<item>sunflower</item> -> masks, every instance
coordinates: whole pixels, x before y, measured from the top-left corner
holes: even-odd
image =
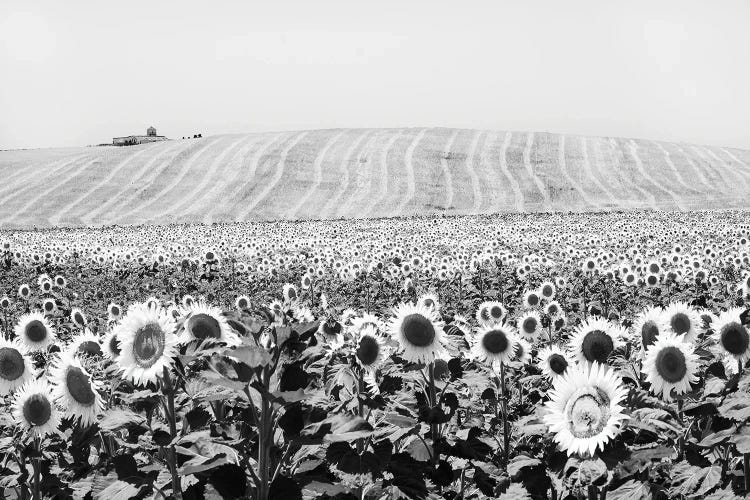
[[[250,300],[248,296],[244,295],[239,295],[235,300],[235,307],[240,310],[244,310],[250,307]]]
[[[352,316],[350,320],[351,325],[350,329],[354,332],[359,332],[368,327],[372,327],[379,332],[385,331],[386,327],[383,321],[375,315],[370,313],[364,313],[360,316]]]
[[[532,348],[531,344],[524,339],[516,336],[515,341],[515,348],[514,352],[513,361],[522,364],[529,364],[532,358],[531,353]]]
[[[51,298],[47,298],[43,300],[42,304],[42,308],[45,314],[50,315],[54,314],[57,310],[57,305],[55,300]]]
[[[672,391],[679,395],[690,390],[690,384],[697,381],[698,357],[694,352],[693,345],[684,341],[673,333],[664,333],[658,337],[656,341],[648,350],[641,371],[646,375],[646,379],[651,385],[651,392],[662,397],[666,401],[672,401]]]
[[[610,354],[623,344],[618,337],[619,331],[613,324],[608,321],[601,318],[591,318],[576,328],[569,342],[569,345],[573,355],[581,362],[597,362],[601,364],[605,364]]]
[[[74,336],[71,340],[66,349],[71,351],[74,355],[97,356],[102,356],[102,349],[99,336],[86,329],[85,331]]]
[[[10,307],[11,302],[9,298],[7,296],[3,296],[0,300],[0,308],[5,309],[9,309]]]
[[[119,339],[117,337],[117,333],[113,328],[104,338],[102,344],[102,348],[104,356],[109,359],[114,361],[119,356],[121,352]]]
[[[73,323],[81,328],[85,328],[87,325],[87,319],[83,312],[82,312],[80,308],[74,307],[71,311],[70,318]]]
[[[501,303],[496,301],[485,301],[479,305],[476,315],[476,319],[479,324],[483,326],[489,326],[502,323],[507,313],[507,311]]]
[[[207,339],[212,339],[231,346],[240,344],[240,340],[229,324],[219,308],[212,306],[201,300],[202,301],[195,301],[186,309],[186,317],[183,327],[183,333],[180,340],[185,343],[195,340],[203,341]]]
[[[665,319],[664,311],[660,308],[652,306],[646,308],[637,315],[632,326],[633,331],[640,341],[641,349],[641,357],[643,357],[650,346],[654,344],[660,334],[672,332],[671,331]]]
[[[417,301],[417,305],[433,309],[438,313],[440,309],[440,304],[439,299],[437,295],[432,293],[426,293],[418,297]]]
[[[562,308],[558,301],[552,300],[545,306],[544,311],[550,318],[554,318],[563,313]]]
[[[542,330],[541,316],[535,311],[527,311],[517,320],[517,328],[521,337],[531,342],[535,342]]]
[[[163,372],[164,368],[170,368],[178,351],[177,347],[178,339],[174,333],[175,329],[175,321],[161,309],[149,307],[144,304],[138,304],[130,307],[127,313],[115,329],[116,335],[120,343],[121,353],[117,359],[117,363],[123,371],[124,377],[142,386],[150,382],[156,382]]]
[[[297,289],[293,284],[288,284],[288,283],[283,286],[282,294],[285,302],[290,303],[297,301],[299,297]]]
[[[342,345],[344,340],[342,324],[333,317],[328,317],[325,321],[321,321],[317,331],[322,337],[324,341],[335,349]]]
[[[407,303],[401,303],[394,310],[394,316],[388,324],[388,330],[391,336],[397,340],[403,351],[402,357],[408,361],[419,362],[428,364],[444,354],[446,341],[443,329],[443,323],[434,309],[428,308]]]
[[[574,360],[570,358],[568,354],[557,345],[554,345],[540,350],[538,354],[539,361],[538,364],[544,375],[553,380],[565,373],[568,368],[574,365]]]
[[[549,413],[544,416],[544,421],[555,435],[554,439],[568,454],[593,455],[598,448],[603,450],[605,444],[619,433],[621,423],[627,418],[620,403],[628,393],[619,376],[605,366],[595,362],[591,364],[582,364],[571,366],[565,373],[554,380],[552,389],[549,394],[551,399],[545,406]]]
[[[65,411],[65,415],[80,420],[82,425],[87,426],[93,424],[103,409],[103,402],[99,392],[100,388],[75,355],[75,351],[65,350],[54,360],[50,373],[50,380],[53,385],[52,395],[54,399]]]
[[[531,290],[524,293],[523,303],[525,308],[533,308],[539,306],[541,301],[540,294],[535,290]]]
[[[108,311],[109,321],[116,321],[120,319],[122,315],[122,307],[115,303],[110,303],[108,306]]]
[[[361,329],[356,337],[356,348],[355,355],[358,364],[368,371],[372,372],[376,371],[386,358],[384,339],[377,334],[377,330],[373,325],[368,325]]]
[[[554,299],[556,292],[556,288],[554,284],[550,281],[546,281],[542,283],[539,289],[539,292],[544,299],[549,300]]]
[[[719,314],[713,325],[714,333],[714,338],[719,349],[724,353],[732,357],[737,361],[743,363],[750,359],[750,332],[747,327],[743,325],[740,316],[745,311],[741,308],[733,308]]]
[[[31,312],[20,317],[14,331],[17,338],[31,351],[40,351],[46,349],[55,339],[55,331],[41,312]]]
[[[187,294],[182,297],[181,303],[184,308],[188,309],[192,307],[195,301],[195,300],[191,295]]]
[[[0,395],[6,395],[34,377],[34,368],[25,346],[21,343],[17,341],[10,341],[0,338]]]
[[[516,353],[516,344],[518,339],[514,331],[505,325],[483,326],[476,336],[471,350],[473,357],[491,365],[495,362],[498,362],[507,364],[511,362]]]
[[[692,342],[695,340],[702,325],[702,320],[698,311],[693,307],[684,302],[677,302],[671,304],[664,310],[664,319],[671,331],[677,335],[685,335],[685,341]]]
[[[30,429],[34,436],[42,437],[55,431],[58,427],[60,422],[59,413],[53,401],[53,396],[46,380],[30,380],[20,387],[16,393],[13,402],[12,414],[17,422],[26,429]]]

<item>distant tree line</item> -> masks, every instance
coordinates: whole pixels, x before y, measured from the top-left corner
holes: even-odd
[[[200,134],[194,134],[192,138],[202,138],[202,134],[198,133]],[[192,137],[188,136],[183,136],[182,139],[189,139]]]

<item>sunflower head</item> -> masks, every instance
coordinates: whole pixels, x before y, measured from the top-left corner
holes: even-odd
[[[409,361],[429,363],[444,352],[444,340],[443,324],[434,309],[429,309],[423,306],[402,303],[394,309],[394,315],[388,327],[389,332],[399,343],[403,351],[403,358]]]
[[[582,362],[596,362],[601,364],[605,364],[608,358],[616,348],[620,346],[621,342],[618,338],[619,331],[615,326],[608,321],[600,318],[594,318],[586,321],[577,328],[570,341],[570,347],[577,358]]]

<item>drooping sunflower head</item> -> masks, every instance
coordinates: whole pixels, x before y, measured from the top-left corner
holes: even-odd
[[[639,342],[641,347],[641,356],[644,356],[646,351],[655,343],[660,334],[671,332],[665,320],[664,312],[661,308],[655,307],[647,307],[637,315],[632,325],[632,329],[637,342]]]
[[[37,312],[32,312],[20,317],[15,327],[15,336],[31,351],[42,351],[55,341],[55,332],[43,313]]]
[[[103,354],[100,337],[88,330],[85,331],[74,336],[66,348],[76,356],[100,356]]]
[[[75,307],[71,311],[70,318],[73,323],[77,326],[84,329],[87,325],[87,319],[85,315],[80,308]]]
[[[551,400],[545,405],[548,413],[543,417],[550,431],[555,434],[555,440],[568,454],[591,455],[598,449],[604,449],[605,444],[619,433],[621,423],[627,418],[620,404],[628,393],[619,376],[606,366],[595,363],[579,364],[569,368],[565,374],[555,379],[553,388],[549,393]]]
[[[358,364],[369,371],[375,371],[382,363],[386,356],[384,342],[383,338],[378,335],[377,330],[374,326],[367,326],[360,330],[356,337],[356,349],[355,354]]]
[[[73,351],[65,350],[57,357],[51,369],[50,378],[53,385],[52,395],[54,399],[64,410],[66,415],[80,420],[84,426],[94,423],[104,407],[100,392],[100,384],[94,380],[90,374],[83,366]]]
[[[602,318],[591,318],[576,328],[576,329],[570,340],[569,346],[572,354],[582,363],[589,362],[587,363],[597,362],[601,364],[606,364],[608,357],[623,343],[619,338],[620,330],[614,325],[608,321]]]
[[[407,303],[401,303],[394,310],[394,315],[388,325],[388,333],[397,340],[403,351],[402,355],[407,361],[420,362],[427,364],[444,353],[446,340],[444,334],[442,321],[433,309]]]

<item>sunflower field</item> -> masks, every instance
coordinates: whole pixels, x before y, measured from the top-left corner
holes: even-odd
[[[750,489],[750,225],[746,212],[724,212],[503,215],[370,220],[119,227],[0,232],[0,493],[7,499],[340,499],[590,499],[745,498]]]

